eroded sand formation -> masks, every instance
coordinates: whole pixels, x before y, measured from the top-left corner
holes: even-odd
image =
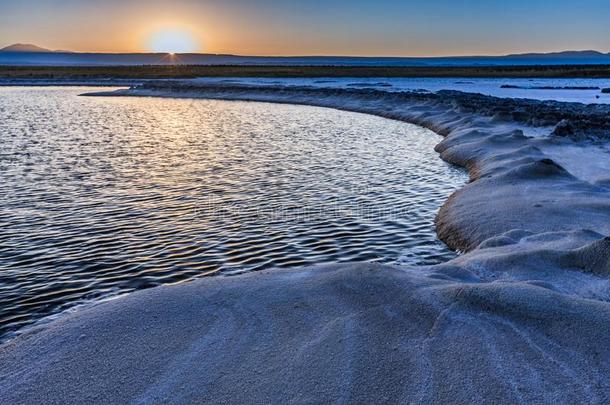
[[[281,102],[324,106],[379,115],[423,125],[446,136],[437,149],[443,159],[467,168],[472,181],[452,196],[440,210],[437,222],[438,235],[451,247],[468,253],[439,266],[411,268],[358,264],[260,272],[236,276],[208,278],[178,286],[152,288],[68,314],[0,347],[0,402],[91,402],[210,401],[216,403],[323,402],[515,402],[522,401],[607,403],[610,399],[610,233],[610,175],[581,169],[584,164],[610,170],[610,160],[599,159],[610,125],[607,107],[511,100],[452,92],[435,94],[393,93],[371,90],[341,90],[223,85],[196,87],[187,81],[151,83],[111,95],[194,97]],[[568,151],[586,142],[591,162],[571,158]]]

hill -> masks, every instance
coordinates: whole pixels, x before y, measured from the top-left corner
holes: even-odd
[[[31,44],[23,44],[19,43],[17,44],[13,44],[6,47],[0,49],[0,52],[24,52],[39,53],[43,53],[54,52],[50,50],[45,48],[44,48]]]

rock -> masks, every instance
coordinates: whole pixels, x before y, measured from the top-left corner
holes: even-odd
[[[512,116],[513,115],[508,112],[504,111],[497,111],[492,117],[492,122],[507,122],[512,120]]]
[[[564,137],[570,136],[574,134],[574,128],[572,124],[569,120],[563,119],[556,126],[551,135],[557,136]]]

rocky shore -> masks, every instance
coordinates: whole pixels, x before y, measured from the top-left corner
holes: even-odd
[[[281,98],[299,95],[303,98],[320,98],[321,103],[334,95],[344,95],[361,100],[365,104],[371,100],[384,100],[392,104],[401,103],[405,105],[427,103],[433,104],[437,107],[463,114],[472,114],[491,117],[498,122],[513,122],[524,125],[536,127],[560,126],[560,130],[554,134],[561,136],[610,137],[610,104],[587,104],[525,99],[500,98],[480,94],[446,90],[435,92],[389,92],[373,89],[348,89],[261,85],[211,84],[204,85],[190,80],[145,81],[128,92],[118,92],[117,94],[135,95],[148,92],[165,92],[179,96],[191,92],[200,93],[205,92],[214,97],[243,97],[245,92],[251,92],[253,97],[257,98],[272,93]],[[375,115],[391,115],[391,114],[379,112]],[[570,127],[569,133],[566,129],[568,122]],[[449,128],[445,128],[440,132],[445,132]],[[401,115],[398,119],[406,119]]]
[[[152,82],[126,90],[96,94],[100,96],[142,96],[208,98],[305,104],[369,113],[422,125],[446,136],[436,148],[444,160],[467,168],[472,181],[443,204],[437,219],[438,236],[452,248],[467,253],[452,261],[433,267],[408,268],[358,264],[267,271],[236,276],[211,278],[177,286],[153,288],[78,311],[16,338],[0,348],[0,403],[126,402],[302,403],[321,402],[482,402],[607,403],[610,399],[610,303],[610,176],[610,159],[604,159],[610,126],[610,107],[497,98],[456,92],[422,93],[392,93],[374,90],[232,85],[197,85],[189,81]]]

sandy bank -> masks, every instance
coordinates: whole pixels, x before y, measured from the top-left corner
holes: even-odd
[[[514,402],[521,400],[566,403],[586,399],[590,402],[607,403],[610,369],[608,336],[610,325],[610,308],[604,303],[558,293],[541,283],[527,281],[506,283],[485,281],[463,267],[448,265],[428,270],[385,267],[363,264],[255,273],[236,277],[206,279],[176,287],[161,287],[137,293],[60,319],[45,329],[18,339],[0,349],[1,398],[3,403],[156,402],[270,403],[353,402]]]
[[[610,188],[605,178],[589,171],[569,171],[587,163],[567,158],[566,152],[576,145],[605,143],[609,123],[603,109],[556,103],[535,103],[450,92],[437,95],[409,93],[391,94],[379,91],[237,86],[195,86],[188,82],[151,84],[111,95],[194,97],[281,102],[324,106],[375,114],[420,124],[446,136],[437,149],[445,160],[468,168],[472,181],[449,199],[438,214],[438,235],[452,247],[469,253],[445,264],[426,268],[403,268],[361,264],[271,271],[201,280],[184,285],[147,290],[70,314],[21,336],[0,348],[0,402],[212,402],[216,403],[323,402],[515,402],[519,401],[607,403],[610,398],[610,303]],[[596,165],[610,170],[610,163],[596,160]]]

